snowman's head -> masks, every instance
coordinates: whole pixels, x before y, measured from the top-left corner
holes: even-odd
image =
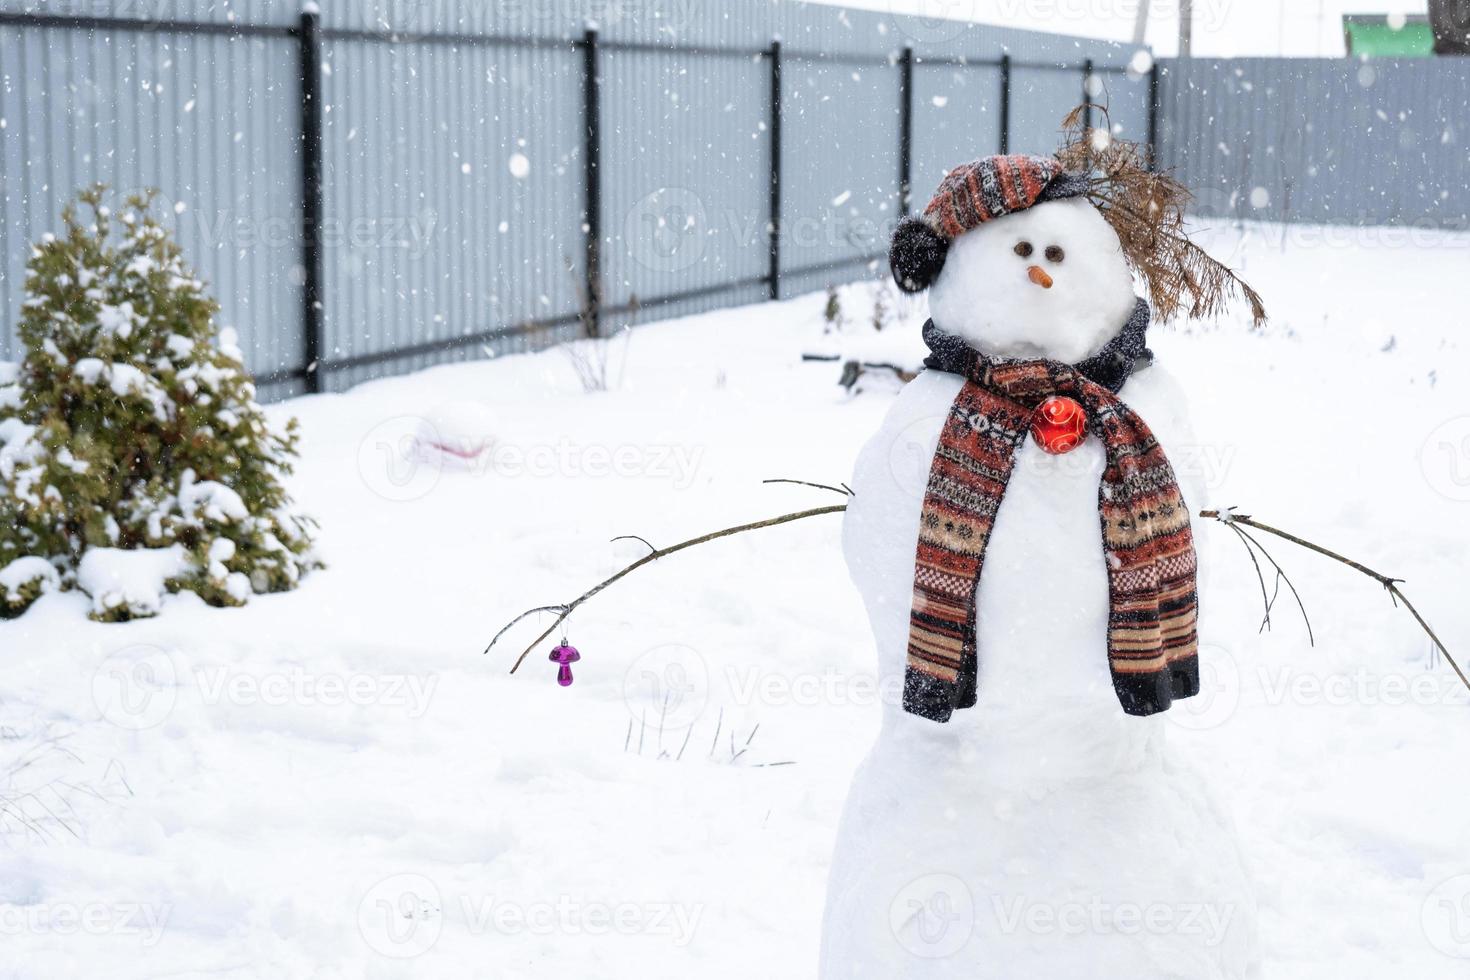
[[[1132,275],[1115,230],[1081,192],[1085,183],[1053,169],[1039,169],[1029,177],[1021,168],[1049,162],[1046,158],[1006,157],[976,161],[961,181],[948,178],[923,218],[906,219],[895,233],[890,258],[896,283],[908,293],[929,289],[930,314],[938,330],[961,338],[979,352],[997,357],[1047,358],[1073,364],[1096,353],[1123,328],[1135,305]],[[1010,174],[1015,187],[994,186]],[[988,167],[974,180],[975,168]]]

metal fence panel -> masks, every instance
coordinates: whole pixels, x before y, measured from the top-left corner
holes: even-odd
[[[898,209],[900,79],[897,64],[822,62],[798,57],[786,58],[783,68],[782,268],[802,270],[863,261],[877,251],[884,251]]]
[[[605,52],[602,59],[603,205],[604,300],[612,306],[762,277],[767,273],[771,134],[768,100],[759,98],[770,86],[770,59],[751,54],[681,54],[658,50],[613,50]]]
[[[917,210],[922,208],[947,171],[961,163],[1000,151],[1002,76],[999,67],[949,64],[927,65],[922,62],[915,69],[915,134],[912,207]]]
[[[1100,70],[1094,75],[1095,83],[1090,90],[1092,102],[1106,108],[1113,134],[1122,138],[1139,143],[1146,143],[1149,138],[1150,110],[1150,79],[1147,73],[1139,74],[1115,69]],[[1093,125],[1102,126],[1102,114],[1094,112]]]
[[[1195,190],[1199,212],[1283,221],[1360,225],[1413,224],[1458,228],[1470,227],[1470,126],[1463,122],[1470,99],[1470,76],[1454,58],[1405,60],[1215,59],[1171,60],[1161,63],[1161,160]]]
[[[368,377],[509,348],[503,338],[480,339],[488,331],[576,314],[583,250],[581,228],[583,206],[580,57],[573,50],[489,45],[403,44],[337,39],[325,44],[324,125],[326,212],[324,226],[326,359],[334,367],[324,379],[334,390]]]
[[[245,24],[286,28],[298,22],[304,0],[0,0],[0,13],[79,17],[117,17],[136,21],[161,37],[166,35],[155,26],[168,22],[205,23],[224,26]],[[406,5],[417,4],[421,0],[385,0]],[[370,5],[380,0],[366,0]]]
[[[1062,135],[1061,124],[1066,115],[1082,101],[1084,88],[1083,75],[1080,69],[1043,68],[1019,65],[1012,68],[1011,99],[1011,130],[1009,148],[1011,152],[1050,153],[1057,147]]]
[[[209,283],[222,308],[219,323],[239,328],[248,368],[261,374],[297,364],[301,349],[298,252],[271,244],[299,240],[300,205],[296,128],[296,47],[290,39],[125,32],[109,35],[61,29],[0,25],[0,121],[0,176],[4,192],[0,199],[0,357],[14,356],[16,318],[23,298],[24,266],[34,240],[60,227],[60,210],[84,186],[103,181],[122,195],[159,187],[161,218],[174,228],[188,260]]]

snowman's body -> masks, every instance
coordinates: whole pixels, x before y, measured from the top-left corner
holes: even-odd
[[[1254,909],[1228,818],[1194,771],[1167,752],[1168,713],[1144,717],[1125,715],[1112,688],[1106,651],[1108,588],[1098,517],[1098,489],[1105,456],[1095,435],[1070,453],[1053,457],[1026,439],[994,523],[977,594],[978,702],[941,724],[905,712],[898,698],[885,699],[882,733],[853,780],[834,855],[822,948],[821,979],[1205,980],[1254,976]],[[1125,321],[1133,298],[1126,267],[1072,263],[1077,275],[1110,284],[1072,297],[1027,295],[1036,279],[1017,281],[1018,298],[977,306],[967,292],[980,264],[993,292],[998,261],[1018,236],[1037,239],[1036,249],[1063,239],[1068,260],[1104,236],[1086,202],[1066,200],[1000,219],[957,239],[930,300],[936,324],[995,356],[1046,356],[1074,362],[1097,350]],[[921,500],[942,423],[964,380],[928,370],[907,386],[857,461],[844,526],[844,551],[875,635],[884,691],[902,691]],[[1176,456],[1191,443],[1181,390],[1159,366],[1137,371],[1120,393]],[[1057,300],[1082,308],[1069,317],[1073,329],[1050,336],[1038,317],[1057,318]],[[1187,502],[1200,499],[1180,472]]]

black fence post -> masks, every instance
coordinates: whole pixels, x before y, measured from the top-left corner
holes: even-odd
[[[1000,61],[999,131],[999,153],[1005,156],[1009,151],[1011,86],[1011,59],[1009,54],[1002,54]]]
[[[1160,69],[1156,59],[1150,67],[1148,97],[1148,152],[1147,157],[1150,170],[1156,170],[1158,165],[1158,152],[1160,101]]]
[[[319,393],[323,386],[321,361],[324,345],[322,286],[323,271],[322,244],[323,203],[322,182],[322,143],[321,70],[319,14],[304,11],[301,15],[297,34],[300,52],[302,240],[304,356],[305,386],[308,393]]]
[[[1082,103],[1084,107],[1083,123],[1085,129],[1091,129],[1093,121],[1091,85],[1094,69],[1094,61],[1089,58],[1083,61],[1082,74]]]
[[[769,200],[769,265],[768,270],[769,296],[771,300],[780,300],[782,196],[781,192],[782,150],[782,57],[781,42],[774,39],[769,52],[771,65],[770,84],[770,132],[771,136]]]
[[[585,299],[582,317],[584,329],[589,338],[601,337],[602,287],[600,261],[602,195],[600,162],[601,146],[600,87],[598,45],[598,31],[589,27],[585,32],[582,44],[583,52],[584,172]]]
[[[908,215],[911,207],[913,130],[914,106],[913,102],[914,74],[914,53],[912,47],[905,47],[900,62],[900,130],[899,143],[900,161],[898,215],[900,220]]]

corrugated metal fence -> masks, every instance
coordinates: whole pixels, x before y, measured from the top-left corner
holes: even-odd
[[[1280,221],[1354,225],[1413,225],[1464,229],[1470,226],[1470,66],[1463,58],[1391,60],[1305,59],[1170,60],[1161,73],[1159,159],[1195,190],[1197,209],[1208,214]]]
[[[1128,126],[1145,124],[1147,81],[1123,73],[1123,50],[1098,42],[786,2],[678,0],[451,0],[337,5],[316,18],[271,0],[213,4],[107,0],[36,4],[0,0],[0,148],[1,357],[15,356],[14,324],[30,242],[57,225],[60,208],[77,188],[101,179],[120,190],[159,187],[187,255],[211,284],[267,397],[342,388],[371,377],[552,342],[584,331],[589,307],[600,308],[604,334],[627,323],[818,288],[830,280],[855,278],[885,247],[906,173],[923,196],[948,165],[1000,148],[1002,90],[1010,92],[1009,145],[1020,148],[1055,146],[1059,118],[1081,99],[1086,59]]]
[[[0,357],[15,356],[14,324],[30,242],[57,225],[60,208],[77,188],[100,179],[121,190],[159,187],[187,254],[211,283],[268,397],[344,388],[367,378],[555,342],[595,326],[605,334],[627,323],[793,293],[860,276],[884,249],[908,179],[917,205],[953,163],[1004,148],[1042,152],[1055,146],[1059,119],[1090,90],[1130,139],[1161,126],[1164,157],[1215,201],[1295,200],[1288,217],[1322,216],[1285,170],[1268,180],[1272,158],[1297,160],[1274,135],[1301,129],[1280,119],[1285,80],[1263,92],[1224,64],[1265,72],[1273,63],[1169,63],[1142,77],[1123,70],[1127,52],[1102,42],[766,0],[398,0],[339,5],[316,18],[278,0],[77,0],[70,6],[0,0],[0,311]],[[1342,132],[1324,127],[1313,147],[1292,152],[1333,174]],[[1401,195],[1383,220],[1410,218]],[[1440,112],[1423,100],[1412,104],[1422,119]],[[1160,115],[1151,119],[1151,85],[1158,85]],[[1465,95],[1443,94],[1445,112]],[[1222,165],[1219,143],[1237,155]]]

